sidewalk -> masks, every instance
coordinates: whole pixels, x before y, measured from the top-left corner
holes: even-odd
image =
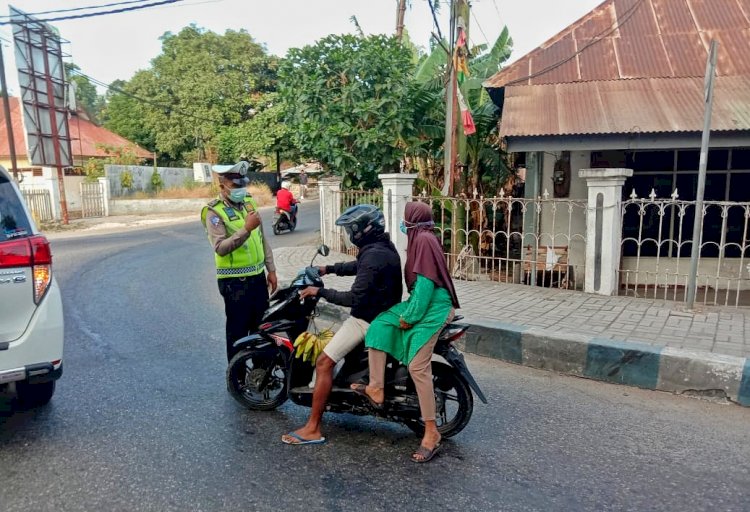
[[[750,407],[750,310],[708,307],[692,312],[686,310],[682,304],[666,301],[620,297],[605,297],[579,292],[491,282],[455,281],[464,320],[472,325],[463,347],[465,351],[514,363],[611,382],[692,395],[726,399]],[[315,247],[275,248],[274,253],[280,279],[291,279],[299,269],[307,266],[315,253]],[[326,285],[338,289],[349,289],[353,277],[325,276]],[[317,257],[315,263],[320,265],[352,259],[346,255],[333,253],[326,258]],[[340,308],[326,304],[323,313],[337,317],[347,314]]]

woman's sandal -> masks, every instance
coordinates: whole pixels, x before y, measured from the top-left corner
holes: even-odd
[[[357,394],[367,399],[370,405],[375,409],[379,410],[383,409],[384,404],[382,403],[375,402],[372,398],[366,391],[366,385],[361,383],[351,384],[351,389]]]
[[[411,458],[412,462],[419,463],[424,463],[428,462],[433,459],[440,449],[442,444],[439,441],[431,450],[421,445],[417,450],[417,451],[412,454]],[[419,455],[422,458],[418,458]]]

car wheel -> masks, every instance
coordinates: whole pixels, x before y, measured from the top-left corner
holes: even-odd
[[[19,404],[24,408],[30,408],[42,406],[48,403],[51,399],[55,391],[55,381],[31,384],[25,381],[16,383],[16,391]]]

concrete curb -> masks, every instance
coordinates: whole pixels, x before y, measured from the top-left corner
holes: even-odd
[[[655,346],[637,342],[603,339],[503,323],[465,318],[471,326],[459,348],[466,352],[526,366],[613,383],[700,397],[724,398],[743,406],[750,407],[750,359],[702,352]],[[319,311],[323,317],[339,322],[348,317],[348,309],[321,301]]]

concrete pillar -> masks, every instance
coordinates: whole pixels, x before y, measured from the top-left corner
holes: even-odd
[[[408,174],[394,173],[392,174],[379,174],[378,176],[381,181],[383,188],[383,209],[385,217],[386,227],[386,231],[390,233],[393,241],[401,256],[402,264],[406,261],[406,257],[407,237],[399,229],[400,222],[404,217],[404,212],[406,204],[412,200],[413,192],[413,184],[419,174]]]
[[[335,226],[335,220],[341,215],[341,202],[339,193],[341,184],[341,179],[336,177],[318,179],[319,192],[319,196],[321,240],[323,244],[326,244],[334,250],[339,250],[337,238],[338,232]]]
[[[109,200],[110,202],[110,180],[106,177],[99,177],[98,180],[100,187],[102,191],[104,211],[104,216],[110,216]]]
[[[616,295],[618,288],[618,269],[620,262],[622,231],[622,215],[621,208],[622,188],[627,178],[633,175],[632,169],[606,168],[604,169],[581,169],[578,176],[586,180],[588,191],[585,273],[585,292],[603,295]]]
[[[56,169],[49,167],[42,167],[42,174],[43,188],[49,190],[53,215],[56,221],[62,221],[62,211],[60,201],[59,183],[57,177],[57,173]]]

